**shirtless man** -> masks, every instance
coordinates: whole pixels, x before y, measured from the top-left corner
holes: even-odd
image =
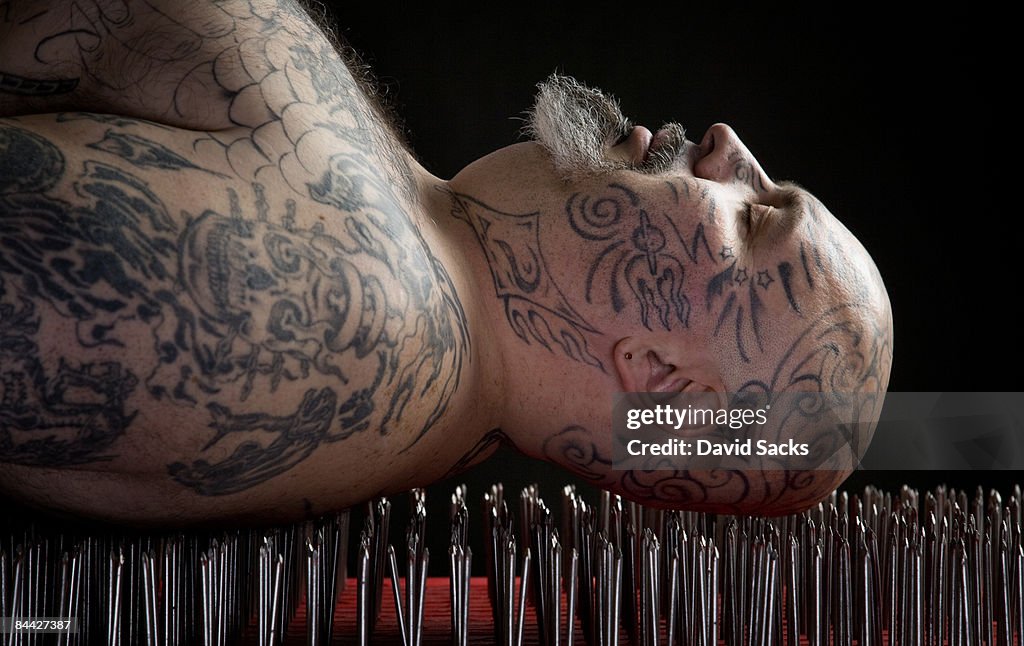
[[[421,486],[479,462],[503,441],[636,500],[695,509],[774,514],[805,508],[833,490],[849,467],[811,471],[616,471],[611,468],[610,408],[614,392],[783,392],[788,390],[885,392],[891,360],[891,314],[885,290],[870,258],[853,236],[801,187],[771,180],[730,128],[717,124],[694,143],[673,123],[655,132],[629,124],[607,96],[558,75],[542,84],[528,129],[534,140],[494,151],[446,181],[430,175],[404,147],[355,65],[292,0],[232,0],[186,3],[158,0],[63,0],[0,3],[0,491],[43,507],[128,522],[177,524],[210,520],[281,520],[346,507],[375,496]]]

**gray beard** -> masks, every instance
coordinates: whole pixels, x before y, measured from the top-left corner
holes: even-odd
[[[607,151],[631,131],[634,126],[623,114],[616,100],[598,89],[586,87],[571,77],[553,73],[549,78],[539,84],[534,106],[527,113],[527,122],[523,129],[524,134],[540,144],[550,155],[557,171],[563,179],[569,180],[624,169],[653,174],[666,171],[682,156],[685,148],[685,130],[677,123],[665,124],[662,128],[667,136],[642,162],[632,162],[608,159]]]

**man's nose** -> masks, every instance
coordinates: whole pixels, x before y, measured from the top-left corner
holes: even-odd
[[[727,125],[719,123],[709,128],[700,145],[700,157],[695,166],[695,173],[698,177],[726,184],[733,184],[746,187],[759,193],[770,190],[772,183],[757,161],[736,134],[734,130]]]

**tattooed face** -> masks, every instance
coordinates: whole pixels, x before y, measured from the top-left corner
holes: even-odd
[[[815,197],[793,183],[774,183],[731,127],[715,124],[697,142],[684,139],[681,127],[671,124],[654,132],[628,123],[609,96],[556,76],[543,84],[526,131],[536,140],[507,147],[471,164],[451,180],[452,215],[472,227],[512,333],[535,352],[515,346],[506,354],[507,372],[526,374],[513,401],[522,401],[508,426],[521,451],[544,456],[601,485],[647,503],[735,513],[783,514],[808,507],[832,490],[852,466],[842,446],[866,446],[888,380],[892,353],[892,324],[887,296],[876,268],[859,242]],[[822,461],[815,470],[681,470],[653,456],[643,469],[613,471],[607,402],[616,391],[705,392],[777,395],[788,392],[863,393],[869,405],[837,406],[828,428],[842,433],[815,433],[822,419],[798,407],[773,415],[772,437],[807,438]]]
[[[697,141],[687,141],[676,123],[652,133],[625,120],[612,98],[557,75],[542,84],[526,130],[536,141],[510,146],[473,163],[452,180],[453,189],[477,199],[478,208],[463,200],[462,207],[484,246],[499,295],[504,298],[510,322],[521,340],[551,337],[570,357],[608,371],[607,358],[593,351],[594,345],[634,334],[659,335],[685,349],[689,361],[715,364],[720,381],[713,385],[736,390],[751,378],[767,379],[780,356],[812,318],[840,303],[869,303],[878,319],[888,326],[888,303],[879,275],[863,246],[811,194],[792,183],[774,183],[734,131],[721,123],[713,126]],[[541,285],[524,274],[524,268],[539,268],[546,283],[527,294],[509,294],[509,286]],[[526,300],[546,312],[542,326],[537,315],[519,312]]]

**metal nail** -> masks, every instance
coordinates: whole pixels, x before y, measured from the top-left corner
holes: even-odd
[[[368,646],[370,637],[369,607],[370,589],[370,546],[365,533],[360,543],[357,567],[357,639],[359,646]]]
[[[529,578],[529,572],[531,561],[531,553],[530,548],[525,548],[523,557],[522,574],[520,579],[519,594],[519,600],[517,614],[516,637],[515,642],[516,646],[522,646],[523,642],[524,625],[526,608],[526,600]]]
[[[399,582],[398,566],[395,551],[392,545],[388,545],[387,552],[390,567],[392,588],[396,613],[396,619],[402,639],[403,646],[410,646],[405,622],[402,609],[402,603]]]

